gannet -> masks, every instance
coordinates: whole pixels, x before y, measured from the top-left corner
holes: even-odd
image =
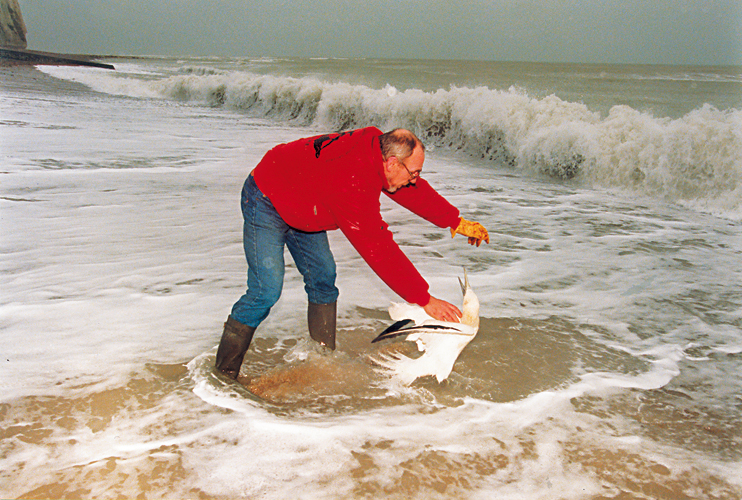
[[[383,368],[383,372],[389,372],[404,385],[409,385],[418,378],[429,375],[435,376],[439,383],[446,379],[450,374],[457,358],[466,345],[471,342],[478,332],[479,324],[479,301],[468,281],[468,277],[464,270],[464,282],[459,278],[463,296],[462,316],[459,323],[438,321],[430,317],[420,306],[403,303],[394,303],[389,309],[389,315],[396,322],[374,339],[372,343],[402,335],[407,335],[405,340],[416,342],[418,348],[423,354],[417,358],[412,358],[400,353],[380,353],[370,356],[371,361]]]

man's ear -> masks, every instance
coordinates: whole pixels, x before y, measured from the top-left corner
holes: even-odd
[[[391,172],[392,164],[392,160],[393,156],[390,156],[390,157],[384,160],[383,161],[384,172]]]
[[[397,156],[391,155],[386,161],[385,166],[387,170],[391,172],[394,165],[398,164],[402,164],[401,163]]]

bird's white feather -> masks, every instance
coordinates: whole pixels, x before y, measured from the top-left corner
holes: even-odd
[[[429,316],[422,307],[410,304],[394,303],[389,309],[390,317],[396,321],[411,319],[415,325],[412,332],[406,336],[405,340],[416,342],[418,348],[423,354],[417,358],[412,358],[400,353],[378,353],[371,356],[371,360],[387,372],[391,372],[402,384],[409,385],[418,378],[425,376],[435,376],[439,383],[449,376],[456,360],[463,349],[477,335],[479,324],[479,302],[465,277],[465,282],[462,286],[464,297],[462,322],[458,323],[437,321]],[[400,333],[406,331],[401,328]]]
[[[430,320],[435,321],[425,312],[423,308],[415,304],[403,303],[392,303],[388,310],[390,318],[395,321],[410,319],[414,321],[416,325],[419,325],[426,321]]]

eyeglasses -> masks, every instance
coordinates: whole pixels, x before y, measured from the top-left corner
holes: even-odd
[[[404,167],[408,174],[411,182],[415,180],[420,177],[421,173],[421,171],[422,170],[413,172],[409,170],[403,161],[398,158],[397,157],[397,161]]]

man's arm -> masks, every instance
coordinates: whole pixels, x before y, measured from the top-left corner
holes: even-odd
[[[489,236],[487,230],[479,223],[466,220],[459,215],[459,211],[437,192],[422,178],[418,178],[416,184],[400,189],[394,193],[385,193],[396,202],[439,227],[449,227],[453,238],[456,234],[461,234],[467,237],[469,244],[478,246],[484,241],[489,243]]]
[[[357,210],[342,217],[335,217],[341,230],[361,256],[377,275],[396,293],[405,301],[423,306],[429,305],[431,297],[428,291],[429,286],[406,255],[402,251],[394,240],[391,232],[380,216],[375,217],[361,216]]]
[[[404,187],[392,193],[384,191],[384,193],[397,203],[435,225],[442,228],[456,228],[459,224],[460,217],[459,210],[433,189],[428,182],[421,178],[418,178],[415,184]]]

